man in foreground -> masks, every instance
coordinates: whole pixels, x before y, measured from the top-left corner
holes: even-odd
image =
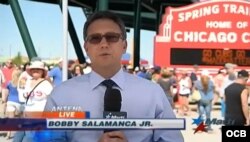
[[[103,118],[104,104],[104,96],[106,88],[104,81],[109,81],[114,83],[113,88],[120,90],[122,99],[120,111],[127,112],[127,118],[149,118],[147,119],[176,118],[169,103],[163,91],[160,86],[149,81],[129,74],[123,71],[120,63],[122,55],[126,52],[127,46],[125,26],[121,19],[111,12],[101,11],[102,12],[97,12],[90,16],[84,26],[84,47],[91,61],[92,72],[82,76],[74,78],[65,82],[58,86],[53,90],[51,95],[48,99],[45,110],[50,111],[54,108],[62,106],[72,106],[79,107],[84,111],[90,111],[90,118]],[[109,142],[113,141],[122,142],[151,142],[155,141],[168,142],[183,142],[183,137],[179,130],[117,130],[104,133],[104,130],[87,130],[75,131],[65,131],[65,137],[66,141],[83,142]]]

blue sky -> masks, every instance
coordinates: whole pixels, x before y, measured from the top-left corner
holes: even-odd
[[[52,58],[61,57],[63,53],[63,33],[62,14],[60,9],[58,5],[48,4],[23,0],[19,0],[19,3],[33,42],[37,53],[39,57],[46,58]],[[19,51],[23,55],[27,55],[22,39],[15,20],[13,14],[11,10],[10,5],[6,5],[0,4],[0,56],[5,57],[14,57]],[[153,59],[153,37],[155,36],[155,32],[141,30],[141,58],[145,59],[152,63]],[[86,19],[82,10],[82,9],[75,7],[69,7],[70,14],[73,20],[74,25],[77,32],[78,37],[80,41],[81,45],[83,45],[82,31],[84,23]],[[76,55],[69,35],[68,42],[68,59],[76,59]],[[132,28],[128,34],[128,52],[131,53],[131,49],[133,38],[133,30]]]

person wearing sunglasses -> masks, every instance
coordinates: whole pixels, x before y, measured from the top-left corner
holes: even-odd
[[[92,70],[90,73],[77,77],[71,79],[54,88],[48,99],[45,107],[45,111],[49,111],[68,106],[80,107],[84,111],[90,111],[90,118],[103,118],[104,104],[104,96],[106,88],[102,82],[105,80],[112,80],[115,84],[113,88],[119,89],[122,99],[120,111],[127,112],[127,118],[146,118],[151,119],[172,118],[176,118],[164,92],[159,85],[145,79],[137,77],[126,72],[122,69],[121,62],[121,57],[126,51],[127,47],[126,32],[124,24],[122,20],[118,16],[111,12],[107,11],[98,11],[89,16],[84,26],[83,34],[84,40],[84,48],[91,61]],[[105,142],[109,141],[126,142],[150,142],[154,141],[169,142],[183,142],[183,136],[179,130],[117,130],[104,133],[104,130],[74,130],[62,132],[62,137],[59,141],[84,142]],[[56,139],[59,140],[58,136]]]

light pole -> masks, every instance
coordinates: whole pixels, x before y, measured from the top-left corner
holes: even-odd
[[[11,49],[12,47],[10,43],[9,48],[9,57],[11,60]]]

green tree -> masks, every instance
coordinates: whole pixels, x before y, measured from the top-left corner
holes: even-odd
[[[17,57],[16,55],[13,59],[13,63],[17,65],[18,66],[22,65],[23,63],[22,57],[20,52],[18,52]]]

